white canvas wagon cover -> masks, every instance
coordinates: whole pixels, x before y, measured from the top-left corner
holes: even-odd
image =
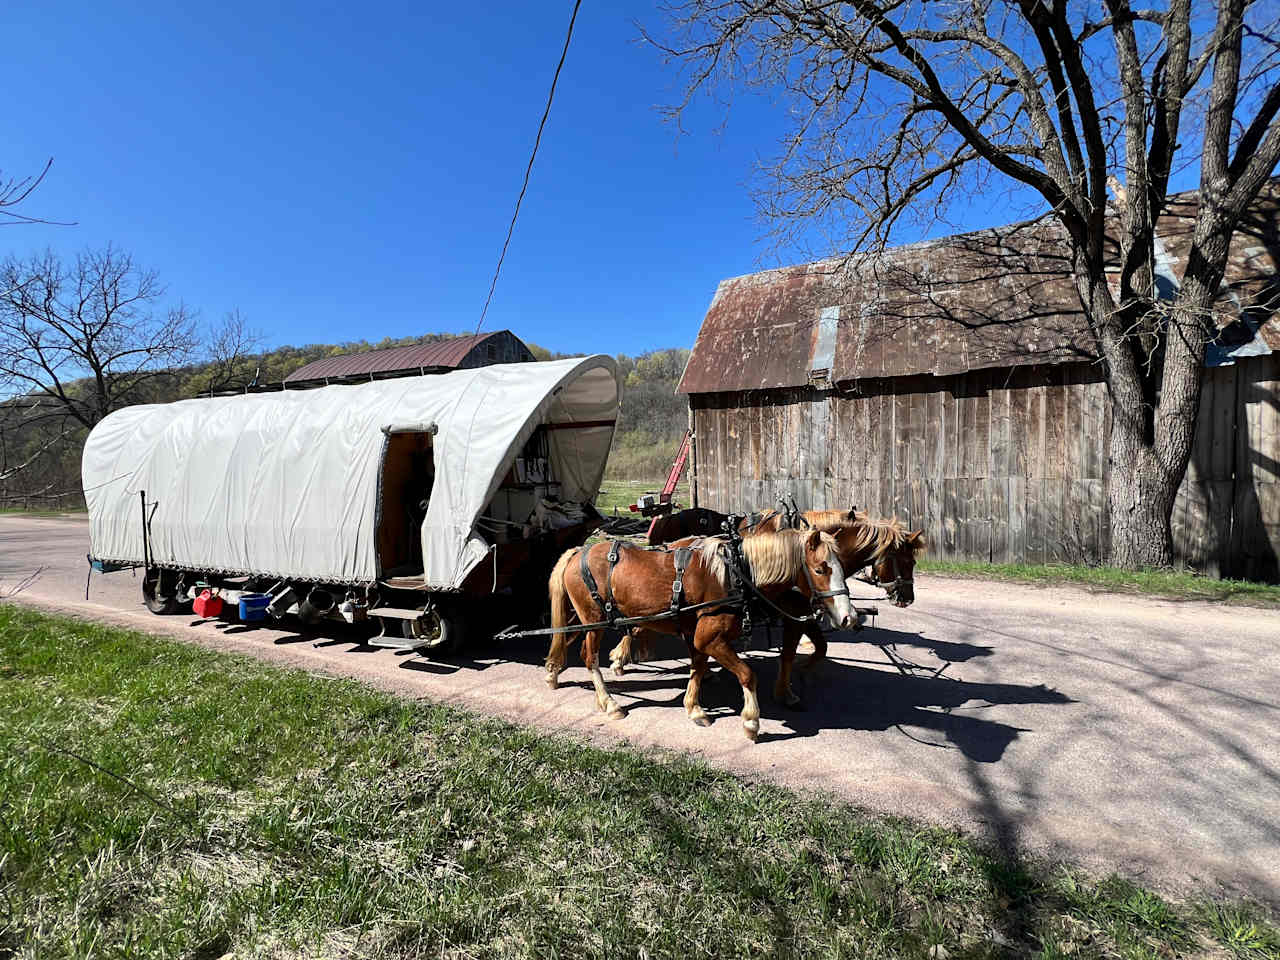
[[[97,560],[137,563],[144,561],[140,490],[149,502],[152,563],[188,569],[352,583],[377,579],[376,530],[384,447],[389,432],[436,430],[433,443],[436,476],[421,534],[425,582],[435,589],[455,589],[490,548],[474,526],[530,435],[542,424],[556,425],[548,433],[550,462],[565,501],[594,501],[611,445],[618,405],[616,370],[611,357],[601,355],[548,362],[497,365],[443,374],[129,407],[106,416],[90,433],[83,452],[82,478],[90,519],[91,556]]]

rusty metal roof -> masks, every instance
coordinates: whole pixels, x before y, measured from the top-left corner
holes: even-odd
[[[707,393],[778,388],[920,374],[951,375],[974,369],[1085,361],[1096,359],[1071,273],[1070,246],[1058,222],[1044,219],[890,249],[879,255],[826,260],[721,281],[707,313],[679,387],[681,393]],[[1223,321],[1239,344],[1225,341],[1214,355],[1220,363],[1233,353],[1280,351],[1280,321],[1277,317],[1277,223],[1280,219],[1280,183],[1273,182],[1234,236],[1222,295]],[[1162,242],[1157,255],[1173,277],[1180,277],[1189,247],[1197,199],[1194,193],[1172,197],[1157,229]]]
[[[504,330],[479,335],[461,336],[434,342],[324,358],[307,364],[287,376],[284,383],[326,379],[335,379],[402,371],[423,370],[427,371],[455,369],[463,365],[473,350],[496,338],[515,337],[509,331]]]

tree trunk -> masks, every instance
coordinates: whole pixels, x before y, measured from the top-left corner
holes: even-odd
[[[1122,438],[1117,417],[1117,429],[1113,432],[1110,449],[1111,470],[1108,494],[1111,530],[1110,564],[1123,568],[1168,567],[1174,562],[1170,521],[1179,482],[1161,469],[1159,460],[1152,448],[1142,444],[1139,436],[1135,454],[1132,438]]]

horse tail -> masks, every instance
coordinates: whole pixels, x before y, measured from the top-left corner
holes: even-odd
[[[555,628],[567,626],[576,614],[571,605],[564,579],[569,564],[582,548],[571,548],[563,553],[553,568],[548,584],[551,613],[551,626]],[[548,684],[554,689],[558,683],[558,675],[564,668],[567,649],[571,639],[576,639],[578,635],[571,633],[558,633],[552,635],[552,640],[546,663]]]

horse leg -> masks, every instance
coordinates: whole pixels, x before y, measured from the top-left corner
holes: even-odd
[[[700,692],[702,680],[708,670],[709,659],[707,654],[696,649],[693,644],[689,642],[689,652],[691,660],[690,677],[684,701],[687,714],[690,720],[697,725],[705,727],[710,726],[711,722],[700,705]]]
[[[633,663],[632,649],[633,635],[630,630],[622,634],[620,641],[610,652],[611,666],[616,676],[621,677],[625,674],[627,665]]]
[[[697,648],[712,657],[737,678],[742,687],[744,704],[741,716],[745,735],[754,742],[758,738],[760,710],[756,692],[756,677],[750,667],[740,659],[729,641],[729,632],[721,621],[728,618],[707,617],[700,622],[695,641]]]
[[[785,623],[783,631],[783,642],[777,678],[775,683],[774,694],[775,702],[790,708],[798,708],[801,703],[800,699],[793,691],[791,685],[792,670],[801,633],[795,624]]]
[[[597,707],[611,719],[619,719],[625,716],[625,712],[618,706],[609,693],[599,666],[599,658],[600,642],[604,631],[595,630],[587,632],[583,642],[583,655],[586,666],[591,674],[596,692]]]
[[[806,659],[802,667],[806,673],[812,670],[827,657],[828,643],[821,629],[815,624],[806,624],[804,630],[812,645],[813,651]]]

